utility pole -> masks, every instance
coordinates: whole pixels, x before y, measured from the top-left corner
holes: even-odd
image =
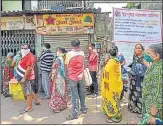
[[[86,0],[83,0],[84,9],[86,9]]]

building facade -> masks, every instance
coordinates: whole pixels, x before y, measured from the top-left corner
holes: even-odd
[[[13,0],[15,1],[7,0],[1,0],[1,11],[18,11],[27,10],[31,10],[31,0]]]
[[[163,8],[162,3],[141,3],[141,9],[145,9],[156,10],[162,10],[162,6]]]
[[[79,8],[84,9],[93,8],[94,3],[93,5],[93,3],[89,3],[89,1],[85,0],[77,0],[73,1],[67,0],[52,0],[54,1],[50,0],[52,1],[42,0],[38,0],[38,9],[41,10],[46,9],[58,11],[63,10],[70,9]]]

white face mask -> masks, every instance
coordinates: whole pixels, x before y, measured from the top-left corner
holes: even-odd
[[[45,51],[46,49],[46,47],[41,48]]]
[[[59,57],[64,56],[64,54],[57,51],[57,56]]]
[[[57,55],[58,57],[60,53],[57,51]]]
[[[29,54],[30,53],[30,49],[21,49],[22,58]]]

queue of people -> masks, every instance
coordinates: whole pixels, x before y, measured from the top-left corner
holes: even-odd
[[[162,81],[162,54],[162,44],[154,44],[148,47],[146,51],[144,48],[141,44],[136,44],[134,51],[133,61],[131,65],[128,66],[132,68],[131,69],[129,73],[130,77],[129,94],[129,98],[128,109],[131,111],[129,112],[138,113],[138,117],[142,119],[141,120],[139,124],[163,124],[162,95],[163,86]],[[117,47],[114,47],[109,50],[109,57],[111,57],[107,61],[105,66],[103,70],[101,85],[102,89],[101,91],[102,95],[102,105],[104,113],[108,116],[107,122],[111,123],[114,122],[116,123],[121,121],[122,119],[121,109],[120,104],[120,100],[122,89],[122,78],[121,63],[118,57],[118,51]]]
[[[50,49],[51,48],[49,43],[45,43],[43,46],[43,51],[40,57],[37,60],[31,52],[28,45],[21,45],[21,51],[14,57],[13,53],[8,53],[6,60],[4,87],[4,96],[6,97],[10,96],[9,91],[9,82],[14,76],[22,84],[23,90],[27,100],[27,107],[21,111],[21,114],[32,111],[32,99],[34,99],[36,105],[40,105],[40,100],[34,92],[32,86],[35,82],[35,75],[34,66],[36,62],[40,62],[40,68],[42,76],[42,85],[45,95],[45,97],[41,100],[50,99],[49,106],[56,114],[66,109],[69,101],[69,90],[71,94],[72,113],[65,118],[68,120],[77,119],[79,116],[79,111],[85,114],[87,113],[86,98],[84,80],[85,60],[85,56],[84,52],[80,48],[80,40],[71,40],[72,51],[67,52],[64,48],[58,47],[56,51],[57,56],[55,60],[53,55]],[[156,44],[149,46],[147,50],[140,44],[136,44],[134,51],[133,60],[132,64],[128,66],[132,69],[128,72],[129,76],[129,98],[128,107],[129,111],[133,113],[137,113],[139,118],[142,118],[140,124],[162,124],[163,119],[162,112],[162,87],[163,89],[162,80],[162,44]],[[121,54],[119,54],[118,47],[114,46],[108,52],[109,57],[106,61],[105,65],[102,71],[101,81],[100,86],[101,86],[102,106],[103,112],[108,116],[107,123],[119,123],[122,119],[122,115],[120,103],[122,99],[122,94],[125,89],[123,79],[123,75],[126,71],[124,66],[126,62],[125,57]],[[95,49],[95,44],[91,43],[89,46],[88,67],[92,80],[92,84],[89,89],[90,93],[93,97],[97,97],[99,94],[99,85],[97,80],[98,64],[98,55]],[[78,107],[80,102],[80,108]]]

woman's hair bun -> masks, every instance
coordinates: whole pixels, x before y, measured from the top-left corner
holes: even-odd
[[[116,56],[117,54],[117,49],[114,47],[112,47],[109,52],[111,56]]]

